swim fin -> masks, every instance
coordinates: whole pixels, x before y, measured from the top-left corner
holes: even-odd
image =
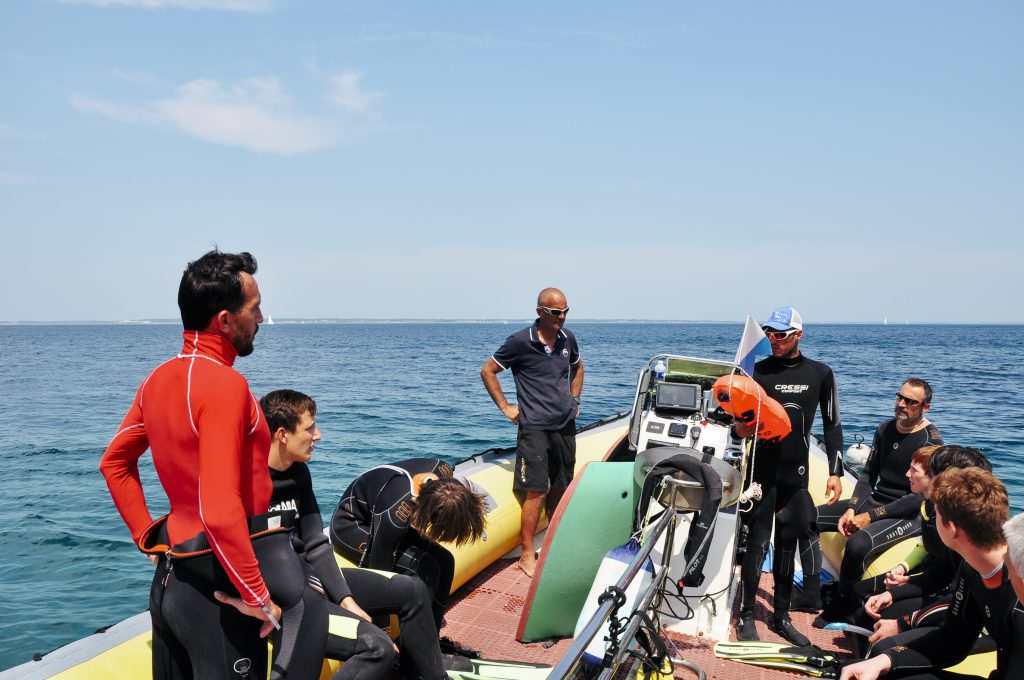
[[[453,680],[546,680],[552,670],[550,666],[512,661],[492,660],[475,658],[453,657],[446,655],[444,659],[446,672],[449,678]]]
[[[775,668],[798,672],[810,676],[820,678],[827,680],[836,680],[840,674],[840,668],[838,664],[834,663],[824,667],[792,661],[782,660],[758,659],[733,658],[731,660],[750,665],[756,665],[760,667]]]
[[[838,659],[834,654],[824,651],[813,645],[797,647],[787,643],[764,642],[758,641],[718,642],[714,648],[714,652],[717,657],[744,661],[751,660],[777,661],[811,665],[817,667],[822,668],[835,663]]]

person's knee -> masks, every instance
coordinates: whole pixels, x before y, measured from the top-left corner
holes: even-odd
[[[775,534],[775,543],[777,548],[781,546],[786,549],[792,548],[796,543],[798,539],[806,536],[806,525],[798,521],[794,518],[787,522],[777,523]]]
[[[390,586],[394,588],[398,600],[402,601],[402,614],[405,615],[414,609],[418,609],[422,607],[429,607],[432,600],[430,590],[425,582],[420,578],[403,574],[399,574],[392,577]]]
[[[865,558],[872,547],[872,541],[870,536],[864,532],[857,532],[848,539],[845,547],[844,560],[859,563]]]
[[[360,650],[359,655],[376,666],[385,667],[394,664],[397,659],[397,655],[393,642],[389,636],[380,629],[370,624],[360,624],[359,629]]]

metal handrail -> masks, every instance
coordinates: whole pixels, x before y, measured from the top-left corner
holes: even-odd
[[[666,541],[663,549],[661,569],[650,588],[643,594],[633,612],[643,612],[650,608],[665,582],[669,569],[677,519],[677,512],[670,511],[675,505],[676,495],[682,487],[704,486],[698,482],[677,479],[667,476],[662,479],[662,484],[671,487],[670,502],[667,509],[651,531],[647,535],[647,540],[613,588],[623,591],[630,585],[653,550],[662,534],[666,534]],[[607,598],[599,606],[568,651],[554,667],[547,680],[560,680],[568,676],[577,665],[584,652],[603,624],[608,620],[615,605],[613,598]],[[599,676],[599,680],[610,678],[620,666],[641,623],[641,617],[631,616],[619,639],[620,645],[616,654]],[[671,658],[672,663],[686,667],[698,675],[699,680],[705,680],[706,675],[700,667],[683,659]]]
[[[547,680],[560,680],[567,677],[580,660],[591,641],[597,634],[602,626],[609,618],[614,605],[613,599],[609,598],[600,604],[589,621],[577,637],[567,652],[553,668]],[[674,523],[675,513],[666,512],[650,532],[649,539],[633,559],[614,587],[624,591],[642,568],[653,549],[658,539],[665,531],[670,523]]]

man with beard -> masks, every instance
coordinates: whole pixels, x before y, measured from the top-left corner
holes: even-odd
[[[260,407],[243,376],[231,368],[236,358],[253,352],[253,340],[262,321],[260,292],[253,276],[258,265],[250,253],[229,254],[213,250],[187,266],[179,285],[178,302],[184,328],[182,349],[177,356],[160,365],[143,381],[121,426],[99,463],[112,497],[136,544],[142,547],[154,523],[147,506],[139,474],[138,460],[148,448],[172,510],[166,519],[163,550],[184,544],[212,549],[207,578],[198,578],[189,568],[172,568],[171,556],[159,560],[150,593],[150,610],[153,627],[152,666],[153,678],[204,677],[267,677],[266,637],[282,615],[264,582],[250,537],[250,519],[265,512],[273,489],[267,466],[270,434]],[[226,593],[240,595],[238,610],[220,602]]]
[[[753,611],[760,573],[774,525],[775,531],[773,618],[769,625],[771,629],[797,646],[809,645],[809,640],[793,626],[789,615],[794,573],[794,558],[798,542],[802,544],[801,561],[807,578],[814,579],[820,573],[821,557],[815,525],[815,508],[808,489],[809,448],[812,423],[817,409],[821,409],[829,476],[826,483],[825,498],[834,503],[842,493],[842,433],[835,379],[830,366],[804,357],[799,350],[799,342],[803,335],[802,317],[792,306],[775,309],[764,327],[774,355],[756,364],[753,378],[765,389],[767,394],[785,407],[792,425],[792,432],[779,442],[760,442],[748,475],[763,488],[763,496],[743,518],[750,528],[748,549],[743,557],[740,614],[737,636],[740,640],[758,640]],[[753,432],[737,426],[737,435],[748,436]]]
[[[910,377],[903,382],[896,396],[894,417],[879,424],[874,436],[871,453],[857,483],[852,497],[840,503],[819,506],[817,524],[820,532],[837,531],[848,537],[840,570],[839,593],[822,616],[822,622],[842,619],[861,604],[852,597],[854,587],[873,558],[896,543],[921,533],[921,524],[919,512],[922,496],[911,492],[907,475],[914,452],[925,446],[941,445],[943,441],[940,432],[924,415],[930,410],[932,388],[926,380]]]

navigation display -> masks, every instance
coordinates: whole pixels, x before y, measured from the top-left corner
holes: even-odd
[[[656,399],[656,405],[658,409],[669,409],[683,411],[700,411],[702,391],[700,385],[661,382],[657,384]]]

